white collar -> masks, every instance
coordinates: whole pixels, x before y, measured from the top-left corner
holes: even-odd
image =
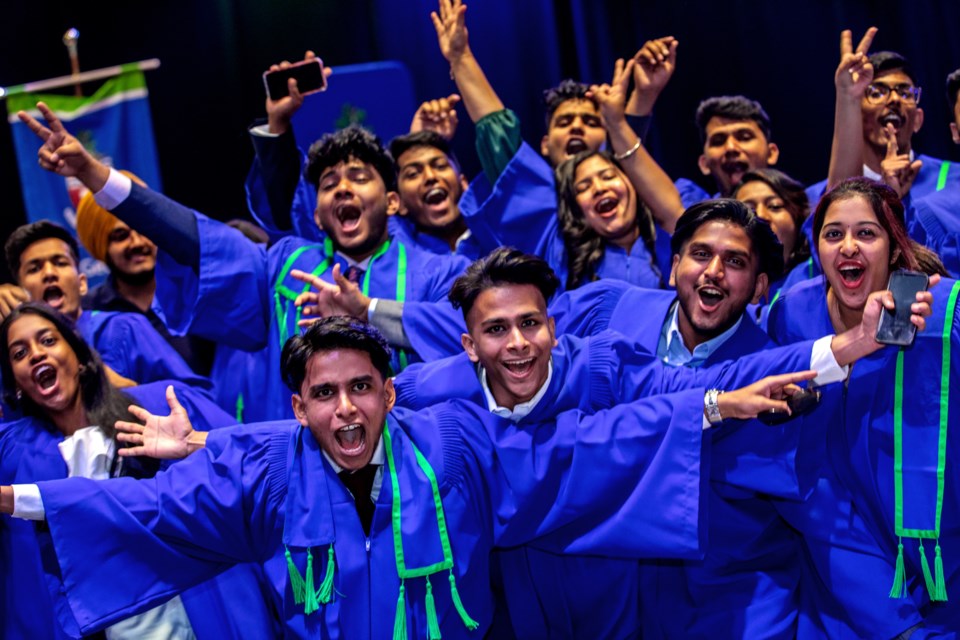
[[[385,453],[382,435],[378,441],[376,448],[371,459],[370,464],[381,466],[384,465]],[[343,470],[331,457],[326,451],[321,448],[321,453],[333,469],[335,473],[339,474]],[[383,428],[387,428],[386,424]]]
[[[497,416],[509,419],[515,422],[520,420],[530,414],[544,396],[549,386],[552,379],[552,357],[548,364],[548,375],[544,383],[537,392],[529,401],[517,404],[512,410],[498,405],[489,387],[486,372],[483,367],[479,367],[481,384],[487,403],[489,411]]]
[[[109,437],[97,426],[91,426],[79,430],[59,443],[58,448],[68,468],[68,477],[81,477],[98,480],[109,478],[116,445],[113,439]]]

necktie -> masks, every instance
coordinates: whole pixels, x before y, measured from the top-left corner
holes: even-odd
[[[365,270],[355,265],[351,265],[347,270],[345,275],[346,279],[355,284],[359,285],[363,277]]]
[[[364,530],[365,534],[369,535],[375,506],[371,498],[371,492],[378,465],[369,464],[362,469],[352,472],[346,470],[339,472],[338,476],[354,498],[356,508]]]

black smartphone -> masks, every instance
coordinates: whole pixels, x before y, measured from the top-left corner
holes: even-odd
[[[784,423],[792,419],[806,414],[810,412],[819,404],[821,397],[821,393],[819,389],[815,388],[802,389],[786,399],[787,403],[790,408],[790,412],[774,410],[768,411],[758,414],[757,419],[766,424],[772,426]]]
[[[898,270],[891,274],[887,288],[893,293],[896,308],[892,312],[886,309],[882,311],[876,335],[876,340],[881,343],[890,345],[907,346],[912,345],[916,332],[916,326],[910,322],[911,313],[910,309],[912,304],[916,301],[916,293],[927,290],[929,279],[926,274],[905,270]]]
[[[263,74],[263,81],[268,97],[272,100],[278,100],[288,95],[288,79],[292,77],[296,79],[299,92],[304,95],[325,90],[327,86],[323,71],[323,63],[318,57],[296,63],[287,68],[274,71],[268,71]]]

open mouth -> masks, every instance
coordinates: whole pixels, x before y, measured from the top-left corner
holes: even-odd
[[[353,204],[343,204],[337,208],[336,213],[337,218],[343,230],[347,232],[356,230],[359,226],[362,212],[360,208]]]
[[[338,444],[344,452],[348,453],[360,451],[363,447],[365,442],[365,431],[360,425],[355,423],[341,428],[336,431],[334,435]]]
[[[514,375],[519,377],[524,376],[531,372],[535,362],[535,358],[532,357],[521,360],[502,361],[502,364],[505,369]]]
[[[448,197],[448,190],[438,187],[436,187],[429,190],[425,195],[423,199],[426,204],[430,206],[434,206],[442,204],[446,202]]]
[[[588,149],[586,142],[582,139],[578,138],[572,138],[566,143],[565,152],[569,155],[575,155]]]
[[[903,118],[900,114],[893,112],[886,114],[879,119],[879,123],[885,128],[888,124],[892,125],[895,129],[899,130],[903,123]]]
[[[847,288],[856,288],[861,284],[866,269],[862,265],[856,264],[842,264],[837,268],[842,282]]]
[[[49,390],[57,383],[57,374],[55,369],[50,365],[45,364],[37,367],[32,374],[32,378],[39,388],[43,390]]]
[[[62,289],[57,285],[47,287],[43,291],[43,301],[52,307],[59,308],[63,303],[65,295]]]
[[[594,209],[598,215],[605,216],[615,211],[619,203],[619,200],[610,196],[606,196],[599,200],[595,205]]]
[[[696,290],[701,303],[701,307],[707,311],[712,311],[716,309],[725,297],[725,293],[720,289],[712,285],[705,285]]]
[[[740,161],[729,161],[721,164],[721,169],[730,176],[745,173],[749,170],[747,163]]]

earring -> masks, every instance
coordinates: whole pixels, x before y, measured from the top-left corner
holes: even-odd
[[[83,375],[87,372],[87,368],[84,364],[80,364],[78,367],[78,373],[79,375]]]
[[[22,391],[21,389],[17,389],[15,393],[16,398],[18,401],[22,399]]]

